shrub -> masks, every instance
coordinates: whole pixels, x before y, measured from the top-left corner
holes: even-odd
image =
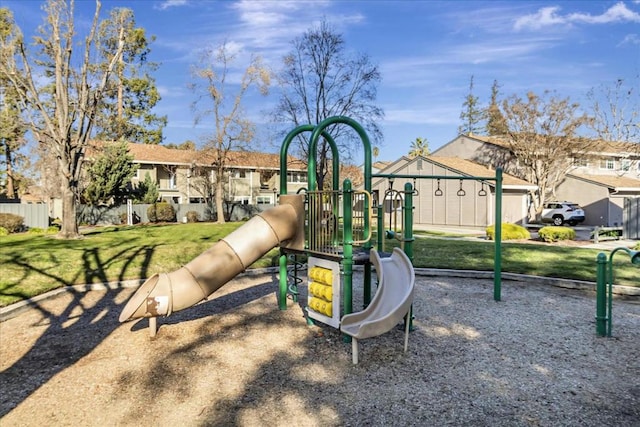
[[[0,226],[6,229],[9,233],[13,233],[21,231],[24,227],[24,218],[18,215],[9,213],[0,213]]]
[[[147,209],[147,215],[150,222],[175,222],[175,210],[171,204],[164,202],[159,203],[155,203]]]
[[[53,226],[49,226],[46,231],[46,234],[55,234],[59,232],[61,228],[55,225],[51,225]]]
[[[44,234],[45,230],[42,228],[36,227],[32,227],[28,229],[27,233],[30,234]]]
[[[502,223],[502,229],[501,240],[509,240],[530,239],[530,233],[526,228],[516,224],[506,223]],[[494,240],[495,232],[495,225],[491,225],[487,227],[486,232],[487,239]]]
[[[9,234],[8,230],[6,228],[2,227],[0,227],[0,236],[5,236]]]
[[[540,239],[546,242],[554,242],[564,240],[573,240],[576,238],[576,234],[575,230],[569,227],[553,226],[547,226],[540,229],[538,233]]]
[[[198,212],[194,211],[188,211],[186,214],[187,222],[192,223],[198,222],[200,220]]]

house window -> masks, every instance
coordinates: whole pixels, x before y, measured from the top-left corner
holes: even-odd
[[[256,202],[258,205],[265,204],[273,204],[273,196],[257,196],[256,201]]]
[[[174,169],[169,172],[169,189],[176,189],[177,187],[177,175]]]
[[[632,163],[630,159],[622,159],[621,162],[620,169],[623,171],[629,171],[631,168]]]
[[[417,162],[417,170],[423,170],[423,163],[422,159],[418,159]]]
[[[247,196],[235,196],[234,199],[234,201],[243,205],[248,205],[249,203],[249,197]]]
[[[236,170],[234,173],[234,178],[246,178],[246,174],[247,175],[245,170]]]
[[[299,172],[288,172],[287,175],[287,182],[290,183],[295,183],[297,184],[302,183],[306,183],[307,182],[306,175],[305,173]]]
[[[573,159],[572,163],[574,167],[588,167],[589,165],[588,161],[586,159],[582,158],[573,158]]]
[[[613,170],[615,170],[615,160],[613,159],[605,159],[600,161],[600,169]]]

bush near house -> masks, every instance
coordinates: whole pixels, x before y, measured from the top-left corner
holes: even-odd
[[[0,227],[0,236],[5,236],[9,234],[8,230],[6,228],[2,227]]]
[[[0,213],[0,227],[4,228],[9,233],[13,233],[21,231],[24,227],[24,218],[18,215],[9,213]]]
[[[553,226],[548,226],[540,229],[538,233],[540,239],[546,242],[555,242],[563,240],[573,240],[576,238],[576,234],[575,230],[569,227]]]
[[[176,213],[174,207],[168,203],[163,202],[159,203],[155,203],[147,209],[147,215],[150,222],[175,222],[176,218]]]
[[[506,223],[502,223],[502,229],[501,240],[511,240],[530,239],[531,237],[530,233],[526,228],[516,224]],[[495,234],[495,225],[491,225],[487,227],[486,232],[487,239],[494,240]]]
[[[200,221],[198,212],[194,211],[188,211],[186,214],[187,222],[190,223],[195,223]]]

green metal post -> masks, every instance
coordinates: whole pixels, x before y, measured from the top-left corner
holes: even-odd
[[[413,244],[414,240],[413,233],[413,197],[414,189],[411,183],[405,183],[404,188],[404,203],[403,207],[404,213],[404,222],[403,226],[404,234],[403,238],[404,242],[404,251],[413,265]],[[412,308],[411,306],[409,317],[409,330],[414,331]]]
[[[304,132],[311,132],[314,130],[315,126],[309,124],[305,125],[300,125],[287,134],[281,147],[280,154],[280,195],[287,194],[287,159],[289,146],[295,137]],[[327,140],[332,150],[333,162],[334,171],[339,167],[339,160],[337,154],[337,146],[329,134],[325,132],[321,132],[321,136]],[[334,180],[334,190],[339,189],[339,179],[335,173],[336,177]],[[311,184],[315,185],[315,173],[314,175]],[[314,169],[315,167],[315,153],[313,156]],[[309,154],[311,157],[311,150]]]
[[[385,235],[383,221],[384,207],[381,203],[377,207],[377,223],[378,227],[377,238],[377,250],[381,252],[383,251],[384,233]]]
[[[596,289],[597,293],[596,308],[596,332],[598,336],[607,336],[607,326],[609,318],[607,311],[607,287],[606,285],[607,269],[608,264],[606,254],[601,251],[597,256],[597,284]]]
[[[286,310],[287,307],[286,302],[286,298],[288,286],[287,267],[287,256],[281,250],[281,254],[279,259],[280,275],[279,285],[278,304],[280,310]]]
[[[501,301],[501,265],[502,257],[501,253],[502,217],[502,183],[503,179],[502,174],[502,169],[498,168],[496,172],[495,210],[495,244],[494,267],[494,301]]]
[[[353,243],[352,220],[352,205],[353,196],[351,180],[347,179],[343,183],[343,210],[344,214],[343,221],[343,266],[344,272],[343,301],[343,315],[352,313],[353,308],[352,303],[352,290],[353,268]],[[345,336],[345,342],[350,342],[350,337]]]
[[[597,257],[598,268],[597,271],[597,305],[596,310],[597,330],[597,334],[603,336],[611,336],[612,322],[612,308],[614,275],[613,272],[613,259],[615,254],[619,251],[625,251],[629,256],[632,264],[636,265],[640,265],[640,251],[633,250],[626,247],[618,247],[612,250],[607,261],[605,253],[599,253]]]
[[[411,183],[405,183],[404,188],[404,204],[403,208],[404,212],[404,222],[403,226],[404,234],[403,238],[404,242],[404,251],[412,263],[413,261],[413,244],[414,240],[413,233],[413,187]]]

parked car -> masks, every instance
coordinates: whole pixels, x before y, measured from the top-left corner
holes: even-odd
[[[557,226],[562,226],[565,222],[572,226],[577,225],[585,220],[585,214],[583,209],[576,203],[564,201],[562,202],[549,202],[544,205],[541,218],[542,222],[548,223],[552,223]]]

